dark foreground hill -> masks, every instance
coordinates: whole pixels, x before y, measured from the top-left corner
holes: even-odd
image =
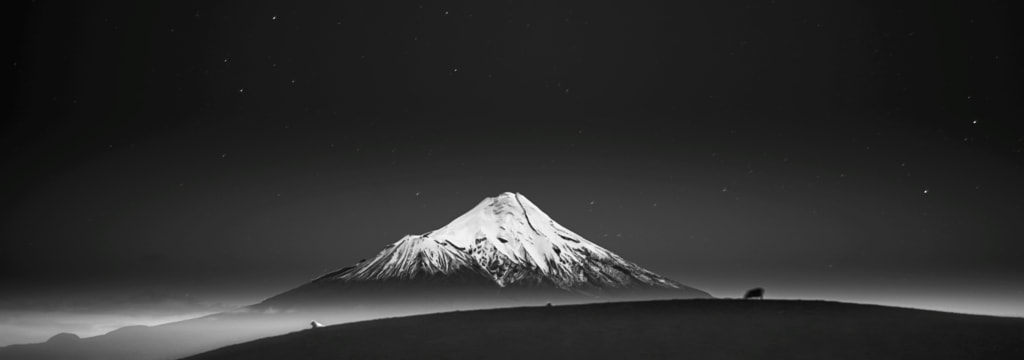
[[[505,309],[457,312],[368,321],[302,331],[231,346],[186,358],[190,360],[267,359],[587,359],[944,359],[1024,359],[1024,319],[969,315],[879,306],[816,301],[675,300]]]

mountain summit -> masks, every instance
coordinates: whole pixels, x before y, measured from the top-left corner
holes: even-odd
[[[305,286],[268,300],[273,303],[306,292],[311,288],[349,288],[363,284],[374,284],[373,288],[423,282],[473,285],[477,288],[501,291],[505,294],[543,291],[568,296],[581,295],[585,298],[617,298],[628,294],[630,298],[643,298],[654,292],[661,294],[657,298],[671,297],[676,298],[710,297],[707,293],[683,285],[647,270],[591,242],[557,223],[522,194],[508,192],[486,199],[442,228],[419,235],[408,235],[388,246],[371,259],[322,275]]]

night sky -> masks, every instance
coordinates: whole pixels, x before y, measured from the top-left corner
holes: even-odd
[[[367,258],[403,236],[438,229],[487,197],[507,191],[521,192],[562,225],[644,267],[721,297],[737,297],[750,287],[765,286],[768,297],[839,300],[986,314],[1024,316],[1024,123],[1019,4],[1009,1],[818,2],[774,1],[558,2],[329,2],[313,6],[282,2],[20,2],[14,10],[8,85],[14,94],[0,131],[0,285],[0,344],[41,341],[62,330],[90,336],[134,323],[152,324],[253,303],[331,270]]]

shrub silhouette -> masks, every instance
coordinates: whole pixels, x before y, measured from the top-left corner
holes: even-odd
[[[754,299],[754,298],[763,300],[764,290],[763,288],[754,288],[747,291],[744,296],[744,299]]]

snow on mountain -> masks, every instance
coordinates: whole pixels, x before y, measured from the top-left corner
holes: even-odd
[[[471,271],[487,277],[499,286],[547,284],[566,290],[630,288],[653,288],[694,290],[642,268],[591,242],[557,223],[522,194],[507,192],[485,200],[442,228],[420,235],[409,235],[386,247],[372,259],[322,276],[313,282],[356,282],[390,280],[412,280],[418,277],[436,277]]]

